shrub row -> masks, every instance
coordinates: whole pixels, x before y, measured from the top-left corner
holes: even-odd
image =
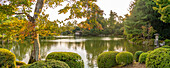
[[[39,61],[32,64],[29,64],[27,65],[23,62],[16,61],[15,56],[15,55],[8,50],[6,49],[0,48],[0,68],[15,68],[17,63],[17,65],[22,65],[21,68],[84,68],[84,64],[82,59],[81,56],[75,53],[69,52],[53,52],[49,54],[48,55],[45,61]],[[155,49],[156,50],[150,51],[145,53],[141,51],[137,51],[135,54],[135,60],[138,61],[140,62],[138,63],[146,63],[146,67],[149,68],[166,68],[170,67],[170,46],[163,46],[163,47]],[[108,52],[104,52],[99,55],[97,59],[97,63],[99,68],[110,68],[115,66],[119,64],[122,65],[127,65],[133,62],[133,54],[129,52],[119,52],[121,53],[114,51],[110,51]]]
[[[168,46],[164,46],[160,48],[158,48],[152,51],[145,52],[141,51],[137,51],[135,54],[135,57],[134,57],[137,62],[142,63],[146,63],[146,67],[149,68],[169,68],[170,66],[170,46],[166,45]],[[99,55],[97,59],[97,63],[99,68],[110,68],[115,66],[119,64],[123,65],[127,65],[133,62],[133,54],[129,52],[121,52],[119,53],[115,51],[110,51],[108,52],[104,52]]]
[[[6,49],[0,48],[0,68],[14,68],[17,66],[15,65],[20,65],[21,67],[22,68],[84,68],[84,63],[82,59],[81,60],[81,56],[75,53],[69,52],[53,52],[49,54],[48,55],[45,61],[41,61],[35,62],[32,64],[27,64],[27,66],[24,62],[18,61],[16,61],[16,58],[14,54],[8,50]]]
[[[169,68],[170,66],[170,46],[166,45],[165,46],[158,48],[152,51],[149,51],[145,53],[143,53],[139,55],[139,60],[138,58],[139,62],[140,63],[146,63],[146,67],[149,68]]]
[[[127,65],[133,62],[133,54],[129,52],[119,52],[121,53],[114,51],[110,51],[108,52],[104,52],[99,55],[97,59],[97,63],[99,68],[110,68],[115,66],[119,64],[123,65]]]

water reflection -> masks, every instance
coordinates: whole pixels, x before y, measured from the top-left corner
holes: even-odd
[[[66,38],[73,37],[75,36],[65,36],[61,35],[59,36],[55,36],[53,37],[62,38]]]
[[[152,50],[154,47],[145,46],[141,45],[134,45],[130,44],[127,40],[121,38],[105,37],[81,37],[63,36],[59,36],[61,37],[55,40],[49,40],[45,39],[40,40],[41,46],[41,55],[42,59],[45,59],[46,55],[52,52],[74,52],[79,54],[83,59],[85,64],[85,68],[92,68],[97,67],[96,58],[97,60],[98,55],[105,51],[120,51],[118,52],[125,51],[129,51],[133,53],[136,53],[134,52],[140,50],[145,51]],[[23,43],[15,43],[5,46],[1,46],[4,48],[6,48],[12,51],[16,56],[17,60],[22,61],[28,63],[29,57],[31,52],[32,46],[30,43],[30,41],[26,41]],[[63,37],[65,38],[62,38]]]
[[[42,41],[55,42],[83,42],[87,40],[85,39],[58,39],[56,40],[42,40]]]

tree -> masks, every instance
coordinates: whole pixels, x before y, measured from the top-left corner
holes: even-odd
[[[153,34],[154,32],[154,30],[149,29],[152,28],[151,23],[156,23],[155,20],[158,20],[157,22],[161,22],[159,21],[158,17],[158,13],[151,8],[155,6],[156,6],[154,2],[151,0],[138,0],[134,2],[137,2],[132,5],[134,5],[132,11],[131,9],[131,14],[129,17],[128,15],[125,21],[124,20],[125,26],[125,30],[124,34],[127,35],[128,38],[131,39],[135,40],[136,39],[143,39],[148,38],[148,40],[150,36],[153,36],[148,34]],[[148,33],[151,32],[153,33]]]
[[[88,30],[97,28],[98,29],[102,30],[103,29],[102,26],[98,20],[99,20],[100,17],[100,20],[103,16],[103,10],[99,9],[101,8],[99,7],[94,3],[93,5],[92,3],[92,7],[91,11],[88,11],[88,16],[85,22],[84,21],[85,25],[84,23],[85,26],[84,27],[88,29]]]
[[[113,12],[111,9],[110,13],[110,17],[108,23],[109,21],[109,27],[113,27],[114,25],[114,23],[115,25],[117,21],[116,20],[116,19],[118,16],[116,12]]]
[[[153,7],[155,11],[156,10],[159,11],[157,12],[161,14],[161,18],[160,18],[163,22],[168,23],[170,23],[170,1],[168,0],[154,0],[154,1],[156,4],[157,5],[160,7]]]
[[[98,1],[96,0],[79,0],[81,1],[73,0],[1,0],[0,9],[0,14],[4,15],[2,16],[0,16],[1,20],[0,19],[1,25],[0,23],[1,34],[3,33],[7,35],[8,39],[11,38],[14,40],[21,40],[28,36],[31,36],[33,41],[32,43],[34,46],[34,48],[31,55],[32,60],[28,62],[30,62],[31,63],[35,61],[41,60],[40,54],[40,50],[39,35],[41,36],[54,35],[59,35],[64,29],[64,27],[60,26],[58,26],[58,23],[62,23],[57,20],[55,21],[51,21],[47,19],[49,15],[44,13],[46,9],[51,8],[56,8],[57,6],[61,6],[63,2],[67,3],[67,5],[62,9],[58,11],[60,13],[58,14],[64,13],[64,14],[70,11],[70,16],[66,19],[64,20],[74,19],[72,18],[77,18],[90,17],[88,13],[90,11],[94,8],[91,7],[95,5],[97,7],[98,7],[94,2]],[[26,15],[26,18],[21,20],[11,16],[14,15]],[[33,10],[32,5],[35,5],[35,10]],[[19,7],[21,7],[20,10],[22,11],[18,12]],[[31,11],[32,12],[34,13],[32,17],[31,15]],[[7,17],[11,17],[10,19]]]

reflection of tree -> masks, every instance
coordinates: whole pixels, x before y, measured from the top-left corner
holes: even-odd
[[[30,42],[32,41],[26,40],[21,43],[19,42],[17,43],[13,43],[13,45],[14,45],[12,49],[13,53],[17,56],[16,57],[19,61],[23,60],[26,56],[27,52],[28,54],[30,50],[31,50],[32,46]]]
[[[87,40],[85,43],[85,48],[87,52],[88,53],[94,55],[92,56],[96,56],[103,52],[103,51],[107,49],[107,42],[106,42],[102,40]]]
[[[133,54],[137,51],[142,51],[147,52],[145,51],[153,50],[155,48],[152,46],[142,45],[138,45],[128,44],[130,45],[126,46],[126,50],[133,53]]]
[[[128,42],[124,40],[112,40],[108,42],[109,46],[108,50],[111,51],[120,50],[121,48],[123,52],[124,51],[127,49],[123,46],[125,45],[123,44]]]
[[[5,48],[12,51],[16,56],[16,60],[17,58],[20,62],[21,61],[25,58],[26,58],[26,54],[30,53],[30,52],[32,48],[34,46],[29,43],[32,41],[26,40],[21,43],[21,42],[16,43],[18,42],[10,43],[5,43],[5,46],[4,46],[0,48]],[[51,42],[41,42],[41,57],[44,58],[46,57],[47,53],[51,48],[52,44],[54,46],[56,46],[57,43]],[[1,44],[0,46],[2,46]],[[30,57],[30,54],[29,55]]]
[[[47,52],[51,49],[52,46],[57,46],[58,43],[56,42],[45,42],[41,41],[40,43],[41,45],[40,49],[41,47],[41,58],[45,58],[47,56]]]
[[[67,44],[69,49],[74,48],[72,49],[77,50],[77,48],[79,48],[83,49],[84,48],[83,43],[84,42],[65,42],[66,46]]]
[[[134,53],[137,51],[141,50],[142,51],[148,51],[149,49],[153,49],[153,47],[152,46],[140,45],[134,45],[129,43],[128,40],[123,39],[121,40],[115,40],[117,41],[113,40],[109,42],[110,48],[109,46],[109,51],[115,51],[115,49],[123,49],[120,51],[128,51]]]
[[[85,48],[87,53],[88,65],[93,68],[94,68],[94,65],[98,55],[103,52],[103,51],[107,49],[107,42],[106,42],[102,40],[87,40],[85,43]]]
[[[70,49],[70,48],[73,48],[72,46],[73,46],[74,43],[73,42],[64,43],[68,45],[68,47]],[[75,48],[74,49],[75,49]]]
[[[0,48],[4,48],[10,50],[12,49],[13,45],[14,44],[8,43],[3,43],[5,44],[0,43]],[[0,40],[0,42],[1,42],[1,41]]]

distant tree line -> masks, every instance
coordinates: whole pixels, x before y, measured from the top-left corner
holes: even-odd
[[[74,29],[70,31],[63,32],[63,34],[69,34],[73,33],[73,34],[78,31],[81,31],[82,32],[82,36],[109,36],[107,35],[112,36],[116,36],[114,35],[119,36],[123,36],[123,32],[124,28],[123,30],[124,25],[123,22],[124,18],[122,16],[118,16],[116,12],[110,11],[110,17],[108,18],[104,18],[103,15],[99,15],[97,14],[87,19],[85,19],[87,20],[78,24],[77,25],[79,26],[74,26]],[[91,23],[94,22],[96,23]]]

